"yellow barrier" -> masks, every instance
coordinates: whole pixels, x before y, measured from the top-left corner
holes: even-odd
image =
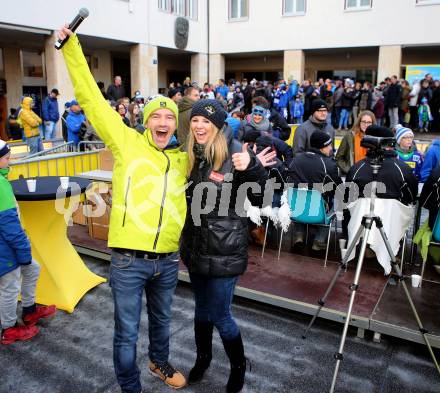
[[[9,176],[9,180],[17,180],[21,175],[26,178],[44,176],[73,176],[80,173],[99,169],[100,164],[99,155],[99,150],[85,152],[54,154],[19,162],[11,162],[11,171]]]

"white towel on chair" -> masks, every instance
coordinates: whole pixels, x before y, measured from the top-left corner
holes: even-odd
[[[375,198],[375,213],[382,221],[384,230],[391,246],[394,255],[397,255],[400,246],[400,242],[409,226],[412,221],[413,213],[413,207],[407,206],[394,199],[385,199]],[[370,198],[360,198],[348,206],[351,216],[348,226],[348,231],[349,235],[348,244],[350,244],[360,225],[364,215],[369,214],[370,206]],[[386,275],[390,274],[391,270],[390,258],[387,250],[380,233],[375,224],[373,224],[368,240],[370,247],[375,253],[379,262],[384,269]],[[348,259],[351,260],[355,257],[355,249]]]

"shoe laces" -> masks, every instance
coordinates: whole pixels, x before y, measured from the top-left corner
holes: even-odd
[[[176,369],[167,362],[163,364],[157,364],[156,366],[161,372],[163,374],[167,377],[170,378],[174,377],[173,376],[177,371]]]

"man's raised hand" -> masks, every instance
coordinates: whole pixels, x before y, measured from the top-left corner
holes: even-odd
[[[274,151],[270,151],[272,147],[266,147],[266,148],[262,150],[259,154],[256,155],[257,159],[259,160],[263,167],[267,167],[276,164],[276,161],[274,160],[276,156],[276,152]]]
[[[57,32],[58,39],[63,40],[68,36],[70,36],[73,34],[71,30],[68,28],[69,26],[70,25],[66,24]]]

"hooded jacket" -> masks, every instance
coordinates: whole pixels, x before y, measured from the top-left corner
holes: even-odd
[[[18,215],[15,199],[12,188],[7,178],[9,168],[0,169],[0,257],[0,277],[14,270],[21,264],[28,264],[32,260],[30,243],[21,225]]]
[[[49,96],[48,95],[43,102],[42,111],[42,116],[44,121],[51,121],[56,123],[59,119],[60,115],[59,114],[58,104],[58,100],[55,98]]]
[[[70,111],[66,118],[68,141],[69,142],[73,141],[76,146],[80,141],[80,133],[82,124],[85,122],[86,118],[81,112],[82,111],[76,112]]]
[[[39,129],[39,125],[42,124],[42,119],[31,109],[33,101],[32,97],[24,97],[22,103],[22,107],[19,114],[19,119],[22,124],[25,136],[27,138],[35,137],[40,135]]]
[[[161,253],[178,251],[180,234],[184,224],[186,212],[186,204],[184,188],[186,183],[187,154],[180,151],[175,145],[160,150],[152,139],[151,131],[147,129],[144,134],[135,132],[121,121],[120,115],[110,107],[103,97],[90,71],[76,35],[72,35],[62,50],[74,89],[76,97],[87,117],[103,141],[112,151],[115,161],[113,172],[113,203],[111,213],[108,246]]]
[[[242,147],[240,143],[233,138],[231,128],[226,126],[224,130],[228,145],[228,156],[219,171],[214,172],[210,164],[205,160],[197,159],[190,175],[189,186],[187,190],[188,212],[184,229],[182,234],[181,257],[190,273],[213,277],[225,277],[243,274],[247,267],[248,253],[248,231],[246,214],[243,218],[236,213],[243,207],[238,204],[243,204],[245,200],[240,200],[238,190],[243,183],[265,181],[268,175],[255,156],[251,155],[251,161],[246,171],[234,171],[232,161],[232,154],[241,151]],[[213,191],[215,198],[206,197]],[[197,211],[200,207],[203,211]]]

